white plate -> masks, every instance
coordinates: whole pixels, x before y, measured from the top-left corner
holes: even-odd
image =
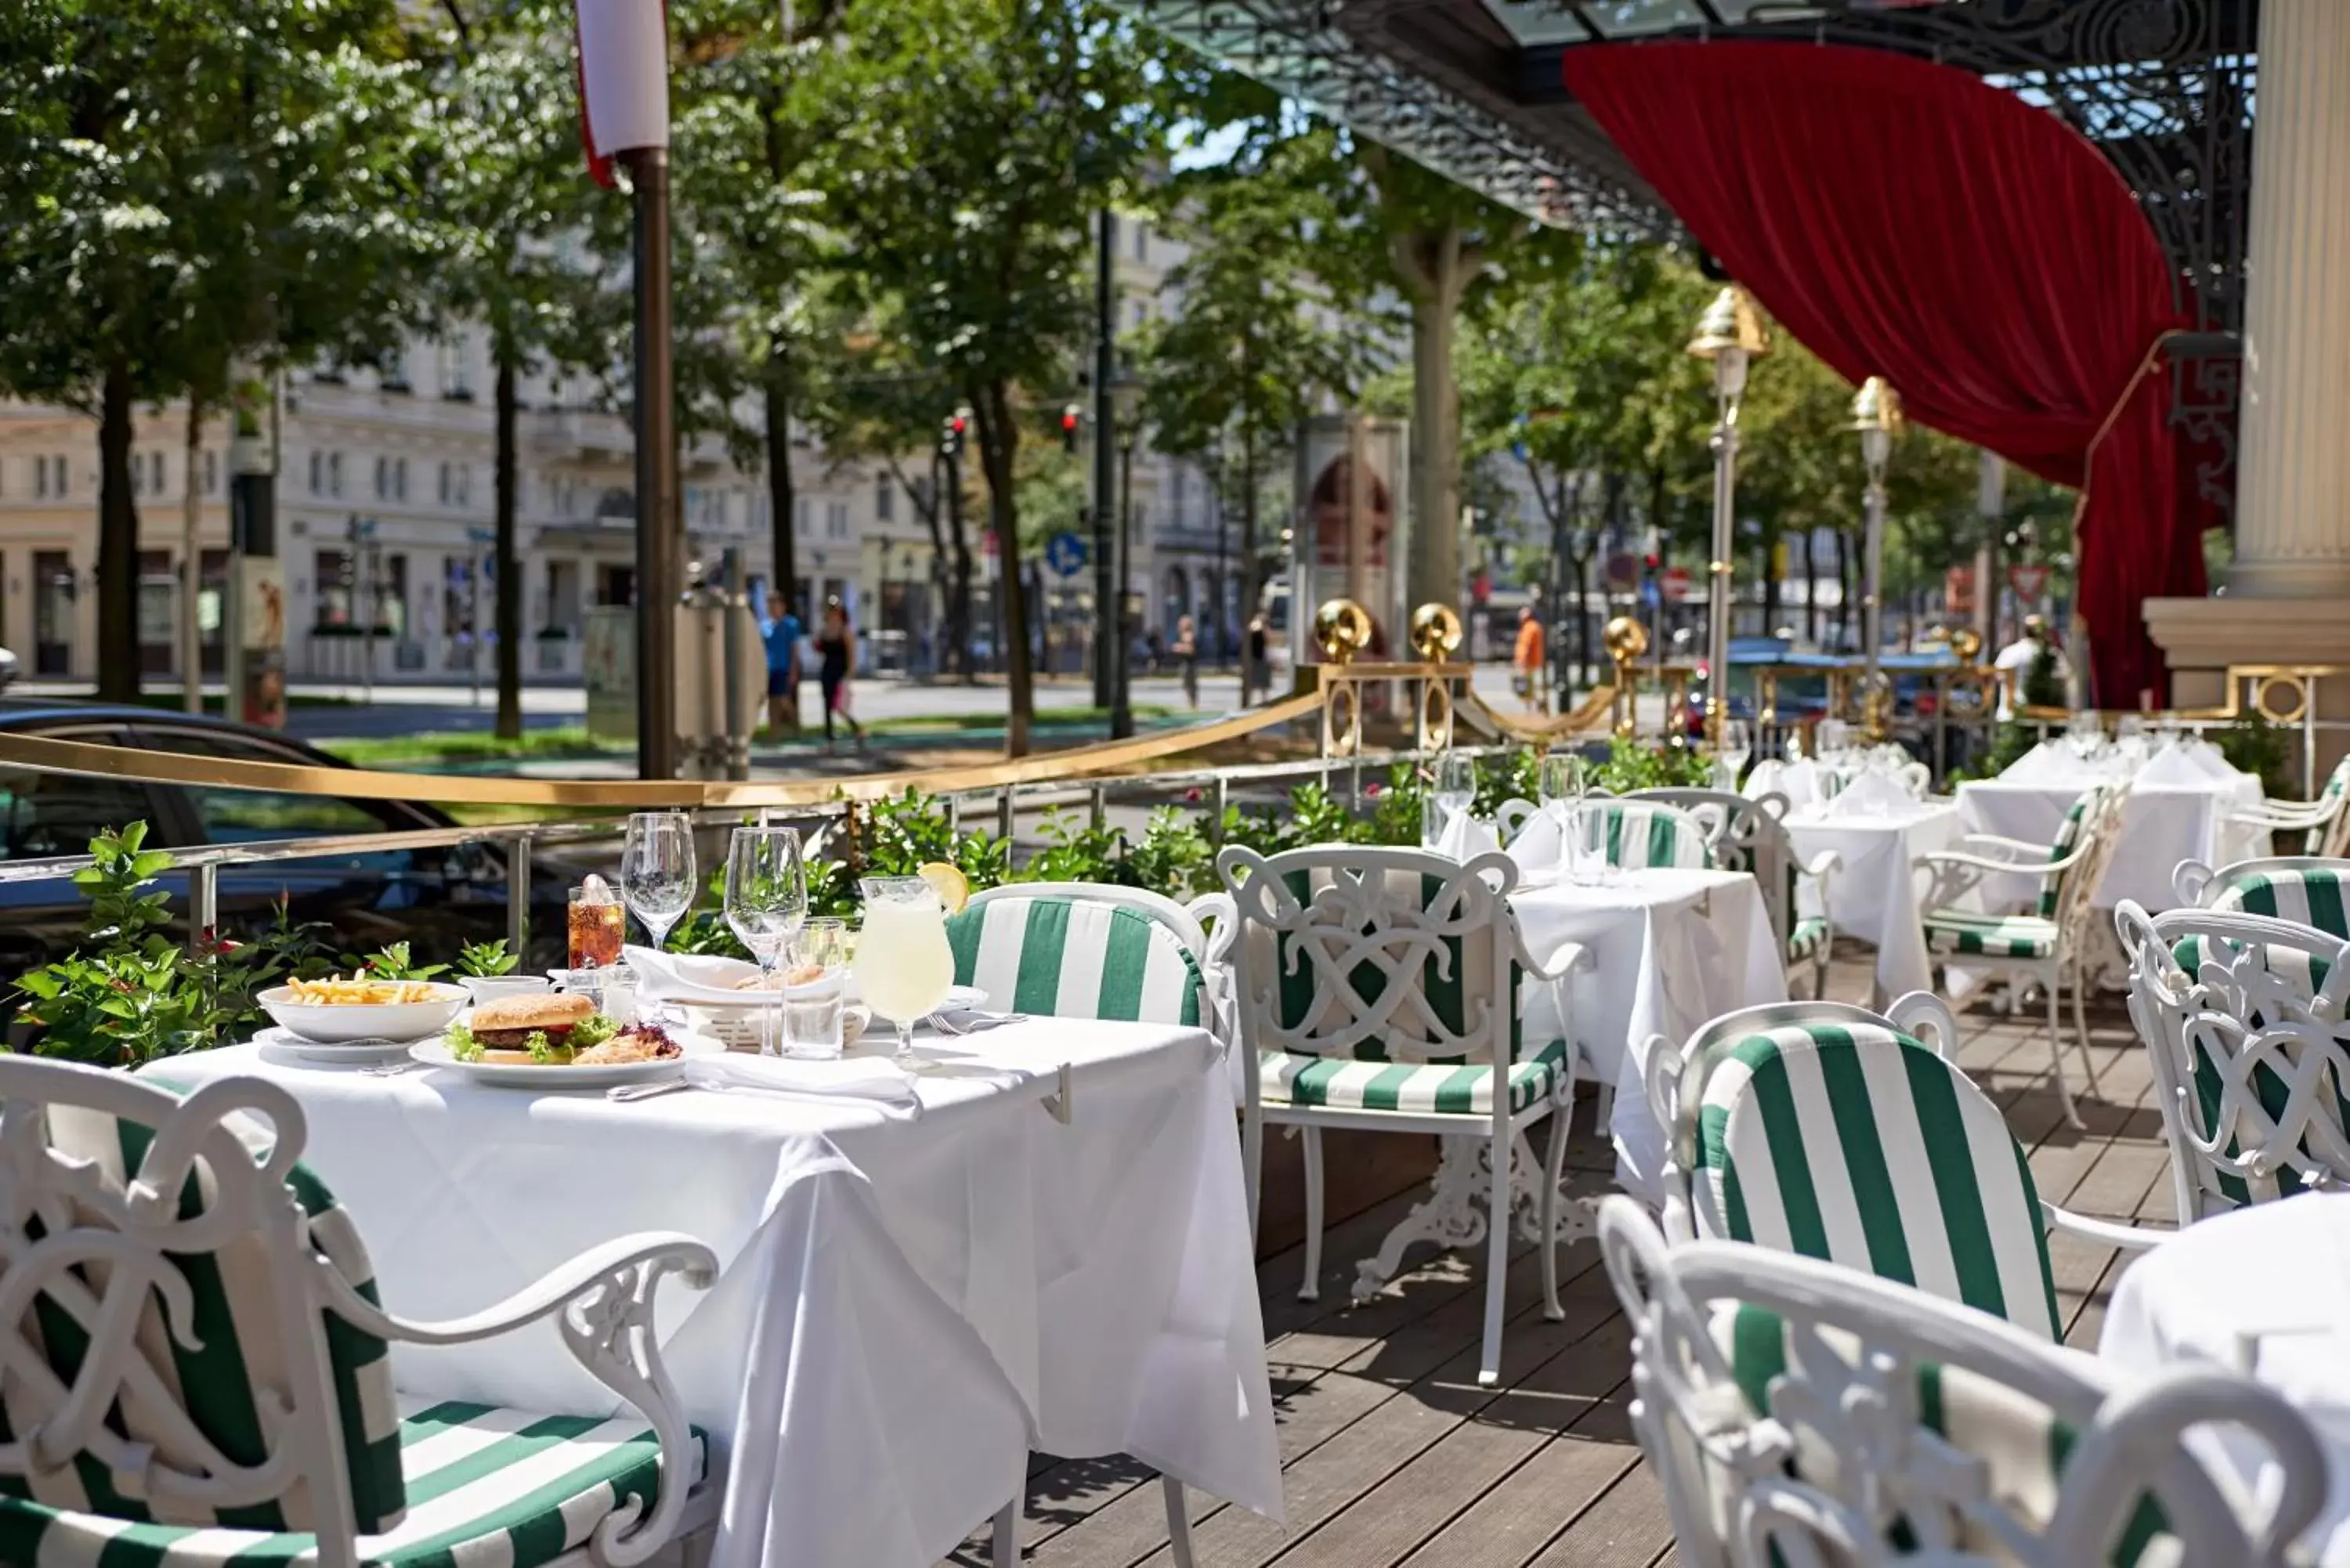
[[[325,1045],[368,1038],[413,1042],[434,1036],[446,1028],[469,1000],[467,990],[459,985],[428,982],[430,1000],[402,1003],[352,1004],[307,1003],[296,1001],[291,987],[278,986],[263,991],[256,998],[276,1023],[307,1040]]]
[[[548,1090],[600,1089],[621,1084],[656,1080],[675,1075],[688,1058],[725,1054],[725,1044],[705,1034],[689,1033],[676,1037],[683,1051],[681,1056],[643,1063],[579,1066],[512,1064],[459,1061],[452,1056],[444,1040],[436,1039],[411,1045],[407,1054],[421,1064],[461,1074],[488,1085],[533,1087]]]
[[[350,1064],[370,1064],[407,1056],[412,1043],[382,1039],[345,1043],[312,1041],[286,1028],[273,1025],[257,1033],[253,1038],[255,1044],[282,1051],[306,1061]]]

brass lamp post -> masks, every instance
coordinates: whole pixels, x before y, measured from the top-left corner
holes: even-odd
[[[1738,410],[1750,364],[1769,351],[1768,338],[1758,306],[1742,287],[1734,284],[1724,287],[1705,311],[1687,351],[1711,363],[1719,417],[1711,441],[1716,464],[1710,573],[1708,587],[1710,683],[1706,730],[1711,743],[1719,748],[1729,712],[1728,697]]]
[[[1859,433],[1866,472],[1862,624],[1864,670],[1861,699],[1864,736],[1873,742],[1886,740],[1889,717],[1889,694],[1884,691],[1881,667],[1882,638],[1882,576],[1887,493],[1885,483],[1892,441],[1903,422],[1898,395],[1882,377],[1869,377],[1853,400],[1854,419],[1848,428]]]

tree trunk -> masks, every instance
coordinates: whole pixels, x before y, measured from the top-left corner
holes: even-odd
[[[136,701],[140,689],[137,611],[138,593],[138,514],[130,490],[130,463],[133,437],[133,389],[129,365],[117,358],[107,369],[101,387],[99,523],[97,561],[98,627],[98,697],[102,701]]]
[[[1848,645],[1853,593],[1850,579],[1850,566],[1847,536],[1844,529],[1836,529],[1834,534],[1836,578],[1839,589],[1839,599],[1835,616],[1835,635],[1836,651],[1843,652]]]
[[[202,585],[202,532],[203,492],[199,484],[203,453],[203,403],[192,387],[189,391],[184,450],[182,561],[179,628],[183,711],[200,715],[204,709],[201,627],[197,605]]]
[[[1026,599],[1021,576],[1014,475],[1017,433],[1006,382],[989,382],[973,400],[980,438],[982,464],[988,489],[988,512],[999,564],[999,595],[1009,707],[1005,753],[1013,758],[1028,754],[1035,706]],[[1120,603],[1108,607],[1117,635],[1124,637],[1122,616],[1123,587],[1120,583],[1117,597]]]
[[[1411,289],[1413,398],[1409,443],[1413,507],[1410,558],[1404,566],[1407,606],[1435,602],[1458,607],[1460,602],[1458,396],[1453,360],[1459,304],[1467,274],[1460,231],[1451,228],[1415,237],[1411,244],[1420,262],[1419,286]],[[1399,628],[1388,628],[1391,643]]]
[[[1779,535],[1773,528],[1764,534],[1760,545],[1760,570],[1762,590],[1762,636],[1776,636],[1782,596],[1782,586],[1777,569],[1777,546]]]
[[[949,639],[954,648],[957,670],[965,684],[975,684],[978,672],[972,644],[972,590],[974,565],[962,514],[962,491],[959,456],[945,462],[945,503],[951,540],[952,578],[947,613]]]
[[[523,732],[521,701],[522,586],[518,545],[518,397],[515,363],[520,354],[509,337],[500,335],[494,381],[494,621],[496,641],[496,710],[494,733],[503,740],[519,740]]]
[[[779,341],[772,348],[768,362],[764,397],[764,438],[771,515],[772,585],[794,614],[803,616],[803,625],[812,625],[816,606],[801,607],[797,595],[795,481],[789,436],[790,407],[786,350]]]
[[[1263,591],[1259,579],[1260,559],[1257,522],[1258,496],[1258,431],[1253,421],[1244,417],[1242,431],[1243,442],[1240,618],[1241,623],[1243,706],[1246,706],[1251,694],[1263,689],[1269,697],[1269,671],[1257,668],[1253,656],[1249,628],[1257,617]],[[1293,602],[1288,612],[1294,618],[1304,612]],[[1267,657],[1270,660],[1270,630],[1268,627]]]
[[[1227,504],[1229,485],[1219,449],[1213,483],[1217,519],[1217,597],[1211,610],[1216,638],[1216,665],[1220,670],[1232,667],[1231,650],[1235,639],[1231,623],[1235,607],[1230,545],[1230,522]],[[1239,616],[1244,626],[1245,613]]]
[[[1807,642],[1816,647],[1818,637],[1817,595],[1819,585],[1817,567],[1816,530],[1807,529],[1804,534],[1805,585],[1804,636]]]
[[[1574,593],[1575,641],[1576,666],[1570,691],[1560,694],[1563,706],[1571,705],[1565,700],[1594,683],[1592,673],[1593,648],[1590,619],[1587,609],[1589,552],[1570,552]]]

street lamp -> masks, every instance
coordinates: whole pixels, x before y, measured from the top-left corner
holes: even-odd
[[[1752,361],[1768,353],[1769,344],[1759,308],[1742,286],[1725,286],[1703,314],[1687,351],[1711,363],[1719,416],[1711,441],[1715,458],[1714,504],[1708,595],[1711,678],[1709,685],[1707,728],[1710,742],[1719,751],[1729,711],[1728,699],[1738,408]]]
[[[1122,368],[1109,379],[1108,391],[1115,416],[1114,436],[1120,466],[1114,563],[1110,577],[1111,594],[1100,612],[1107,618],[1111,678],[1109,731],[1112,739],[1130,738],[1133,732],[1130,691],[1130,643],[1124,614],[1131,572],[1132,543],[1132,460],[1145,385],[1141,379]]]
[[[1854,418],[1848,428],[1859,433],[1866,472],[1862,620],[1864,670],[1861,698],[1864,735],[1874,742],[1886,739],[1890,703],[1881,687],[1883,550],[1887,496],[1885,482],[1893,438],[1902,421],[1898,394],[1882,377],[1872,376],[1863,385],[1853,400]]]

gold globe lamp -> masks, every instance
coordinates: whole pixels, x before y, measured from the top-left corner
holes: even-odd
[[[1637,661],[1648,647],[1648,635],[1637,618],[1619,615],[1609,619],[1603,628],[1602,642],[1614,665],[1616,722],[1614,728],[1617,737],[1628,740],[1636,733]]]
[[[1344,666],[1370,643],[1374,632],[1369,613],[1357,602],[1343,597],[1325,600],[1316,610],[1314,622],[1314,637],[1326,661]]]
[[[1739,403],[1752,362],[1769,352],[1769,337],[1760,307],[1743,288],[1732,283],[1722,289],[1703,313],[1687,352],[1711,363],[1719,417],[1711,440],[1716,463],[1708,601],[1709,667],[1712,673],[1708,698],[1708,733],[1718,747],[1727,718],[1734,537],[1734,505]]]
[[[1442,664],[1462,643],[1464,632],[1460,617],[1451,606],[1439,602],[1429,602],[1419,607],[1413,612],[1409,624],[1409,640],[1423,663]]]

